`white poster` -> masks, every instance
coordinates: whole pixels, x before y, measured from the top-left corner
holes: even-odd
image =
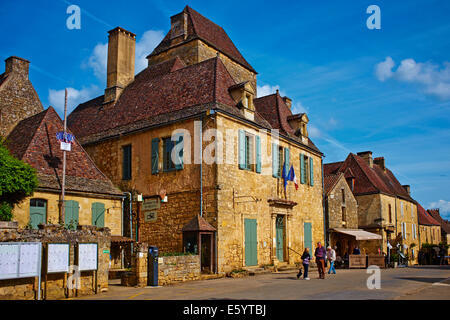
[[[48,258],[47,263],[47,273],[69,273],[69,244],[48,244],[48,250],[47,254]]]
[[[88,243],[86,244],[79,244],[78,249],[78,263],[79,271],[82,271],[97,270],[98,247],[97,243]]]
[[[11,279],[18,278],[35,277],[39,276],[41,265],[41,243],[0,243],[0,279]]]

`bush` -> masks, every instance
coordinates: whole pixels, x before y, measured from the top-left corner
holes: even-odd
[[[0,221],[11,221],[13,216],[12,213],[12,209],[11,205],[6,202],[2,202],[1,204],[0,202]]]
[[[32,194],[38,185],[38,182],[35,169],[28,164],[12,156],[9,151],[4,145],[2,140],[0,140],[0,220],[7,221],[11,221],[12,217],[12,209],[14,205],[19,203],[24,199]]]

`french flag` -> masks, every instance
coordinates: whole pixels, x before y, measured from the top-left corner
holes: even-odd
[[[292,164],[287,177],[287,180],[292,181],[293,181],[295,186],[296,190],[298,190],[298,185],[297,180],[294,169],[293,165]]]

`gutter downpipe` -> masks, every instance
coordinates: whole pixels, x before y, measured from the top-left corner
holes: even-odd
[[[324,243],[326,248],[329,245],[328,240],[326,226],[326,220],[325,203],[325,199],[324,180],[324,173],[323,175],[324,169],[323,158],[321,158],[321,166],[322,172],[321,170],[322,178],[322,204],[323,214],[324,232]]]
[[[201,124],[199,130],[200,130],[199,134],[200,144],[199,149],[200,153],[199,157],[200,163],[200,215],[202,218],[203,214],[203,186],[202,182],[203,168],[203,158],[202,156],[203,150],[202,146],[203,142],[202,134],[203,136],[203,128],[204,116],[202,113],[201,118]]]
[[[124,194],[128,194],[129,196],[129,210],[130,228],[130,239],[133,239],[132,218],[132,196],[130,192],[124,192]],[[133,253],[133,242],[131,242],[131,256]]]

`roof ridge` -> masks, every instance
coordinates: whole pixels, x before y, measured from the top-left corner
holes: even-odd
[[[360,157],[352,153],[351,152],[349,156],[352,156],[355,160],[355,161],[361,170],[368,180],[376,190],[381,191],[374,182],[369,175],[368,176],[365,170],[361,165],[356,157],[360,158]],[[369,169],[371,168],[368,165]]]

